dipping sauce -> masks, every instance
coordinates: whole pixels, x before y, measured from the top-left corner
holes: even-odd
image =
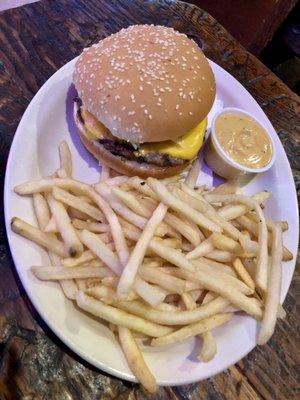
[[[265,167],[271,161],[273,154],[273,149],[271,141],[265,129],[252,118],[240,113],[229,112],[219,115],[215,122],[215,131],[218,142],[229,157],[237,163],[249,168],[257,169]]]

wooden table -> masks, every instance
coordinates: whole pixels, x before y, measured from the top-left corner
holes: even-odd
[[[298,185],[299,139],[296,130],[299,125],[299,99],[279,80],[255,58],[244,50],[210,15],[191,5],[169,1],[149,1],[54,0],[39,2],[0,14],[0,176],[3,183],[7,156],[16,127],[29,102],[42,84],[58,69],[81,52],[83,48],[113,32],[134,23],[151,23],[168,25],[188,34],[202,47],[206,55],[234,75],[253,95],[270,118],[285,147]],[[257,348],[235,366],[211,379],[182,387],[161,388],[155,396],[149,396],[137,385],[122,381],[100,372],[88,365],[63,345],[39,318],[29,301],[16,274],[6,240],[3,216],[1,211],[0,237],[0,400],[31,400],[50,399],[59,400],[92,399],[173,399],[191,400],[202,399],[212,400],[231,399],[295,399],[299,388],[297,372],[297,318],[296,311],[297,273],[294,279],[285,302],[286,320],[279,322],[274,336],[267,346]]]

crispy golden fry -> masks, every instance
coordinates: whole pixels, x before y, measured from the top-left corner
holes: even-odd
[[[258,227],[259,227],[258,241],[259,249],[257,256],[256,283],[261,290],[265,291],[267,286],[267,275],[268,271],[267,269],[268,249],[267,245],[268,237],[268,233],[267,229],[264,215],[261,208],[256,200],[250,199],[245,196],[241,195],[210,195],[205,195],[207,201],[214,202],[220,202],[224,203],[239,202],[245,205],[250,208],[254,209],[259,219]]]
[[[211,330],[227,322],[232,318],[233,314],[231,313],[225,313],[223,314],[218,314],[200,321],[194,324],[186,326],[177,330],[177,331],[171,333],[156,339],[152,339],[151,344],[153,346],[163,346],[173,344],[177,342],[180,342],[190,337],[198,335]]]
[[[60,188],[55,187],[52,192],[54,198],[59,201],[80,211],[94,219],[98,221],[100,221],[104,219],[104,215],[103,214],[99,209],[78,197],[79,196],[75,196]]]
[[[119,325],[118,329],[119,337],[122,348],[129,366],[132,371],[139,381],[143,387],[151,393],[156,393],[157,387],[155,379],[144,360],[143,356],[135,341],[133,336],[129,329],[128,329]]]
[[[62,169],[67,173],[65,174],[69,177],[72,177],[72,169],[73,171],[72,162],[72,156],[68,145],[66,141],[62,141],[59,146],[60,167]]]
[[[209,219],[205,215],[194,209],[184,202],[174,196],[162,183],[157,180],[153,178],[148,178],[147,181],[148,185],[154,190],[162,202],[170,207],[180,214],[182,214],[201,227],[203,227],[213,232],[220,232],[223,230]]]
[[[38,222],[39,228],[43,231],[44,231],[49,222],[51,217],[47,202],[42,194],[36,192],[33,196],[33,204],[36,217]]]
[[[212,360],[215,356],[217,351],[217,347],[216,340],[213,335],[211,331],[207,331],[201,334],[202,339],[202,343],[199,354],[197,357],[199,361],[206,362],[208,362]]]
[[[210,237],[211,240],[214,247],[218,249],[235,253],[239,253],[243,250],[242,249],[239,243],[232,239],[222,234],[218,233],[213,233]]]
[[[105,183],[110,186],[118,186],[128,181],[129,177],[127,176],[114,176],[116,177],[109,178],[105,180]]]
[[[67,267],[53,266],[48,267],[38,266],[34,266],[30,268],[32,272],[39,280],[53,280],[76,279],[101,278],[112,275],[112,273],[106,266],[98,267],[80,266],[71,268]]]
[[[210,193],[215,194],[235,194],[237,190],[237,184],[235,180],[230,180],[226,182],[215,188],[214,187]]]
[[[259,234],[259,229],[258,225],[252,218],[252,220],[247,216],[250,214],[248,214],[237,218],[237,221],[245,228],[254,236],[257,237]],[[291,252],[284,246],[283,247],[283,261],[289,261],[293,259],[293,256]],[[271,248],[272,240],[271,235],[268,235],[268,248]],[[269,225],[270,227],[273,223],[273,222],[269,220]]]
[[[197,305],[194,299],[190,293],[189,292],[185,292],[181,294],[181,298],[184,305],[187,310],[193,310],[197,308]]]
[[[58,233],[58,230],[57,225],[55,221],[55,219],[52,214],[52,216],[49,220],[48,224],[45,226],[44,231],[48,233],[54,233],[52,234]]]
[[[103,164],[102,166],[101,164],[101,170],[100,181],[105,181],[110,178],[110,168]]]
[[[114,211],[125,220],[142,230],[143,230],[147,223],[147,219],[136,213],[129,207],[121,202],[115,199],[112,192],[110,187],[104,183],[95,185],[96,190],[107,200]],[[168,230],[164,223],[161,223],[157,228],[155,234],[158,236],[164,236]],[[154,205],[153,209],[145,211],[145,208],[144,210],[148,215],[149,218],[157,205]]]
[[[202,242],[186,255],[187,259],[196,259],[200,257],[202,257],[214,250],[214,246],[211,237],[209,237]]]
[[[135,331],[140,332],[147,335],[151,337],[159,337],[167,334],[173,331],[171,328],[150,322],[142,318],[128,313],[124,311],[110,306],[92,297],[87,295],[82,292],[78,292],[76,297],[77,305],[81,308],[90,313],[107,321],[117,325],[126,327]]]
[[[183,280],[169,274],[163,272],[163,268],[162,270],[144,265],[139,268],[139,275],[148,282],[155,284],[161,287],[166,290],[170,293],[175,293],[182,294],[186,289],[186,282]]]
[[[95,233],[101,233],[110,232],[110,228],[108,224],[104,223],[93,222],[85,221],[78,219],[74,218],[72,221],[73,226],[77,229],[83,230],[85,229]]]
[[[196,158],[193,162],[191,167],[185,180],[186,185],[190,187],[190,188],[194,188],[196,184],[200,170],[201,167],[200,162],[198,158]]]
[[[38,244],[48,250],[64,258],[68,254],[65,247],[63,243],[59,241],[56,237],[51,234],[46,233],[26,222],[14,216],[11,221],[11,228],[14,232],[19,234],[24,237]]]
[[[271,266],[269,274],[268,284],[267,288],[265,304],[265,308],[262,320],[257,342],[261,345],[265,344],[270,338],[274,332],[277,319],[278,310],[280,302],[281,285],[282,277],[281,261],[282,259],[282,233],[280,224],[274,223],[272,234],[271,261]]]
[[[47,193],[46,197],[49,207],[55,220],[56,225],[60,234],[61,234],[63,240],[67,248],[68,254],[72,257],[77,257],[81,255],[83,251],[83,246],[79,239],[75,230],[71,222],[67,212],[63,204],[55,200],[53,196]]]
[[[125,298],[131,289],[132,286],[139,267],[141,264],[146,253],[146,250],[155,232],[155,231],[162,221],[167,211],[167,206],[161,203],[160,203],[145,226],[145,228],[137,242],[133,250],[130,255],[129,259],[122,272],[118,286],[117,292],[120,297]]]
[[[103,298],[103,301],[128,312],[142,317],[146,316],[148,320],[165,325],[185,325],[196,322],[198,321],[216,314],[222,312],[230,303],[222,297],[218,297],[207,304],[200,306],[193,310],[180,310],[169,313],[170,309],[161,311],[159,308],[153,308],[138,300],[132,301],[123,301],[112,299]],[[89,289],[89,294],[99,299],[96,289],[94,288]]]
[[[234,268],[238,274],[245,284],[247,284],[250,288],[255,289],[255,283],[239,258],[237,258],[233,263]]]
[[[78,289],[78,288],[74,280],[70,279],[66,279],[64,280],[60,280],[59,282],[64,294],[67,298],[71,300],[75,300]],[[48,253],[50,260],[53,266],[54,265],[61,266],[61,260],[59,256],[52,252],[48,251]]]
[[[206,254],[205,257],[222,263],[229,263],[233,261],[235,258],[237,256],[232,253],[224,250],[222,250],[214,249],[214,250]]]
[[[61,260],[62,265],[68,267],[73,267],[88,263],[89,262],[96,259],[96,255],[91,251],[89,250],[85,250],[80,257],[76,258],[72,257],[66,258]]]

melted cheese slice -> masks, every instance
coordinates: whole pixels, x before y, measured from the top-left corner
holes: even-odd
[[[206,128],[207,124],[207,117],[202,122],[186,134],[180,137],[175,141],[170,141],[158,142],[142,144],[138,151],[139,155],[144,155],[152,151],[167,154],[174,157],[183,159],[187,160],[191,160],[196,157],[203,142],[205,135]]]
[[[81,114],[84,121],[84,124],[88,132],[89,136],[91,140],[102,139],[115,139],[111,134],[109,130],[88,111],[85,108],[81,107]]]
[[[174,157],[187,160],[191,160],[196,157],[203,142],[207,125],[207,117],[202,122],[186,134],[180,137],[175,141],[168,140],[168,141],[141,144],[135,154],[138,156],[142,156],[150,152],[157,152],[167,154]],[[90,113],[85,108],[81,108],[82,117],[86,128],[87,129],[91,139],[116,139],[105,126],[100,122]]]

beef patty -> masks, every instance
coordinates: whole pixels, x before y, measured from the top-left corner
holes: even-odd
[[[150,152],[144,155],[138,155],[138,145],[134,145],[129,142],[123,141],[116,138],[115,140],[111,139],[95,139],[96,142],[103,146],[106,150],[110,152],[114,155],[124,158],[128,160],[132,160],[136,161],[140,163],[144,163],[156,165],[162,167],[166,167],[187,164],[188,161],[162,153],[156,152]],[[84,124],[84,120],[81,113],[81,108],[78,108],[78,116],[81,122]],[[75,98],[74,100],[81,106],[82,104],[81,99]]]

